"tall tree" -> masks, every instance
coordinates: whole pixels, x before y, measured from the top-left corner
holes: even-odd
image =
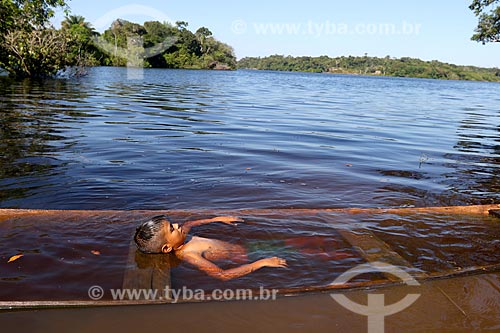
[[[200,27],[195,33],[195,35],[197,38],[200,44],[200,48],[202,53],[208,53],[208,51],[206,47],[205,46],[205,42],[208,37],[212,36],[212,33],[208,28],[204,27]]]
[[[484,44],[490,42],[500,42],[500,0],[474,0],[469,7],[479,19],[478,25],[475,30],[476,33],[470,39],[480,42]]]
[[[83,16],[75,15],[68,15],[61,24],[61,30],[69,40],[69,46],[70,48],[68,56],[69,61],[81,67],[96,65],[100,62],[96,59],[102,59],[106,57],[93,43],[93,37],[98,36],[99,35],[88,21],[87,22]]]
[[[137,52],[142,46],[142,38],[147,34],[147,30],[142,25],[122,19],[117,19],[111,24],[110,28],[106,30],[102,36],[102,39],[107,43],[99,43],[100,47],[104,47],[104,51],[108,52],[110,56],[110,64],[114,66],[125,66],[130,58],[138,56]],[[111,44],[114,47],[110,48]]]
[[[87,22],[86,22],[84,17],[79,15],[68,15],[70,16],[66,16],[65,20],[61,23],[62,28],[65,29],[70,29],[71,27],[76,25],[85,28],[91,32],[95,31],[92,27],[91,23]]]

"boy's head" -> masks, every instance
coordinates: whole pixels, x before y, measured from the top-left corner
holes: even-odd
[[[165,215],[159,215],[141,224],[136,230],[134,240],[141,252],[148,253],[167,253],[181,246],[184,242],[186,236],[182,228],[177,225],[179,224],[172,224]]]

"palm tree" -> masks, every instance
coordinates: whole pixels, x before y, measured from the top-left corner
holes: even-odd
[[[81,26],[85,28],[90,31],[92,35],[95,35],[96,33],[94,29],[91,24],[92,23],[86,22],[84,17],[79,15],[70,15],[65,18],[65,19],[61,24],[63,30],[69,30],[73,25],[77,25]]]

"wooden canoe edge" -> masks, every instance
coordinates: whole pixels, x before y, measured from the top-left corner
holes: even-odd
[[[244,210],[240,210],[241,213],[254,214],[278,213],[291,214],[305,214],[305,215],[321,213],[343,213],[356,215],[357,214],[366,214],[370,215],[383,214],[390,214],[403,215],[427,213],[444,214],[488,215],[491,210],[496,210],[500,209],[500,204],[490,204],[486,205],[453,206],[429,207],[415,207],[393,208],[335,208],[313,209],[266,209]]]
[[[226,209],[219,210],[213,209],[173,210],[51,210],[29,209],[0,209],[0,221],[10,217],[31,215],[44,214],[56,214],[61,212],[77,214],[107,214],[134,213],[147,215],[152,214],[173,214],[188,215],[199,214],[214,215],[229,214],[264,215],[268,214],[297,215],[312,215],[320,213],[335,213],[358,214],[399,214],[403,215],[408,214],[428,213],[445,214],[473,214],[486,215],[490,213],[490,210],[500,210],[500,204],[489,204],[487,205],[453,206],[432,207],[386,208],[321,208],[315,209],[293,208],[261,209],[236,209],[232,210]]]
[[[166,299],[162,300],[112,301],[79,301],[81,300],[66,301],[0,301],[0,311],[4,310],[8,311],[28,309],[70,308],[114,306],[135,305],[143,305],[185,303],[199,303],[203,300],[179,300],[176,302]],[[333,292],[337,293],[348,292],[356,290],[374,290],[394,286],[403,285],[404,281],[376,280],[362,282],[351,282],[339,285],[335,285],[289,288],[283,288],[278,290],[278,296],[296,296],[308,293],[318,293]],[[438,273],[432,273],[425,277],[414,277],[420,283],[436,280],[454,278],[500,272],[500,263],[491,265],[472,267],[466,269],[454,270]],[[224,301],[211,299],[204,302]],[[253,291],[258,294],[259,290],[257,289]],[[253,301],[253,298],[248,299]]]
[[[363,282],[350,282],[343,284],[334,284],[323,286],[300,287],[294,288],[283,288],[279,289],[278,295],[287,296],[291,296],[298,295],[310,292],[347,292],[362,289],[377,289],[405,284],[405,281],[392,281],[388,279],[382,280],[374,280]],[[443,279],[456,278],[484,274],[500,272],[500,264],[491,264],[493,265],[478,266],[461,269],[454,269],[443,272],[437,272],[423,275],[413,276],[417,282],[422,283]],[[399,267],[403,270],[406,270],[406,267]],[[412,271],[407,273],[413,275]]]
[[[0,301],[0,311],[7,310],[36,309],[66,308],[96,307],[111,306],[137,305],[160,304],[166,304],[170,302],[163,300],[144,300],[130,301],[126,300],[120,301],[103,301],[81,300],[68,300],[66,301]]]

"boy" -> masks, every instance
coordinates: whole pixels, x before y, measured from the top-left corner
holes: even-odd
[[[286,260],[276,257],[271,257],[258,260],[254,262],[237,267],[225,270],[215,265],[212,261],[219,259],[246,259],[246,250],[241,246],[214,239],[211,239],[193,236],[189,241],[185,242],[189,231],[192,227],[215,222],[221,222],[227,224],[232,224],[235,222],[243,222],[238,218],[230,216],[224,216],[187,222],[181,226],[172,223],[163,215],[154,217],[138,227],[135,234],[134,239],[140,251],[146,253],[168,253],[173,252],[178,258],[191,264],[213,277],[225,281],[243,276],[263,267],[287,267]]]

